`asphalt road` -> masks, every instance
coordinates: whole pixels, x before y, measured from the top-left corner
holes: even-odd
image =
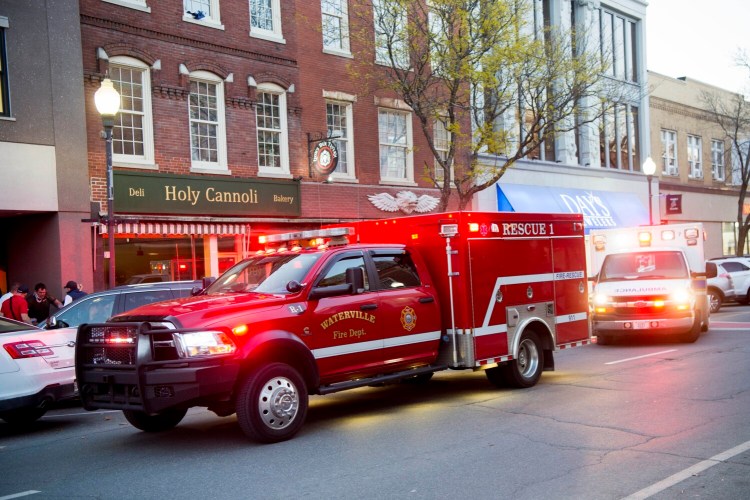
[[[75,406],[53,410],[28,431],[17,431],[0,422],[0,500],[12,498],[245,498],[408,499],[459,498],[566,499],[675,498],[750,499],[750,306],[726,306],[712,318],[711,329],[693,345],[646,340],[605,346],[591,345],[556,353],[556,372],[546,372],[537,386],[524,390],[495,389],[481,372],[441,372],[426,386],[396,385],[361,389],[312,398],[307,424],[294,440],[273,445],[257,445],[245,440],[233,416],[220,418],[203,409],[192,409],[178,428],[163,434],[144,434],[129,426],[119,412],[86,412]]]

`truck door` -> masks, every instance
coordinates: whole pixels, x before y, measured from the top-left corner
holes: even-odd
[[[311,335],[305,340],[313,352],[318,364],[322,385],[352,378],[370,376],[382,371],[383,326],[382,322],[383,316],[378,307],[378,293],[371,288],[371,276],[367,275],[363,251],[353,250],[340,253],[332,257],[315,280],[312,289],[323,289],[329,287],[339,287],[346,284],[346,270],[353,267],[361,269],[364,273],[364,290],[341,294],[309,301],[308,308],[311,314]]]
[[[378,290],[379,301],[378,314],[379,328],[384,334],[384,361],[387,371],[393,371],[398,368],[406,368],[430,364],[436,359],[441,331],[441,318],[434,288],[425,286],[408,251],[399,248],[370,250],[369,254],[376,278],[372,286]]]

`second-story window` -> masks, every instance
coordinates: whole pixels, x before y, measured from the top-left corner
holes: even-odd
[[[713,139],[711,146],[712,168],[712,176],[714,180],[721,181],[725,180],[725,156],[724,143],[723,141]]]
[[[224,110],[223,82],[216,76],[206,71],[197,71],[190,74],[190,86],[189,109],[192,169],[227,170],[226,154],[226,140]]]
[[[219,0],[183,0],[184,4],[184,14],[183,19],[190,22],[195,22],[209,26],[218,28],[222,28],[219,10]]]
[[[687,139],[687,154],[689,169],[689,177],[695,179],[703,179],[702,162],[702,141],[700,137],[691,135],[688,135]]]
[[[250,0],[249,6],[250,10],[250,36],[261,38],[281,43],[285,43],[282,33],[281,16],[281,5],[280,0]]]
[[[412,134],[411,125],[411,117],[409,113],[386,109],[380,109],[378,122],[380,151],[380,167],[381,181],[398,183],[413,182]]]
[[[351,139],[353,135],[352,128],[352,104],[348,102],[326,101],[327,132],[329,137],[336,137],[333,140],[336,145],[339,154],[337,167],[334,172],[335,177],[354,179],[355,175],[353,161],[353,142]]]
[[[326,51],[348,54],[350,53],[349,41],[348,14],[347,0],[321,0],[322,24],[323,46]]]
[[[7,63],[5,34],[9,25],[6,17],[0,16],[0,116],[9,117],[10,115],[9,84]]]
[[[374,29],[375,33],[375,59],[377,63],[388,65],[392,63],[401,68],[408,68],[407,15],[405,9],[401,4],[388,0],[373,0]]]
[[[441,160],[446,161],[448,156],[451,138],[451,135],[445,126],[445,123],[443,119],[434,120],[433,139],[434,146]],[[444,170],[436,158],[435,161],[435,178],[438,182],[442,182],[444,179]],[[453,167],[451,165],[451,172]]]
[[[113,130],[113,160],[118,163],[124,163],[146,165],[154,165],[154,149],[151,102],[150,77],[150,68],[144,63],[134,58],[123,56],[117,56],[110,59],[109,74],[115,88],[121,96],[121,107],[115,119],[115,126]]]
[[[668,130],[661,130],[662,153],[663,165],[663,174],[673,176],[678,175],[677,148],[676,150],[676,132]]]
[[[290,171],[288,153],[288,145],[286,113],[286,93],[282,88],[274,84],[263,84],[258,86],[256,110],[256,119],[259,174],[282,175],[288,175]]]

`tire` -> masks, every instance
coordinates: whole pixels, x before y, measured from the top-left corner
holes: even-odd
[[[696,342],[700,335],[701,327],[701,322],[700,318],[696,318],[694,323],[689,332],[688,332],[680,337],[680,340],[685,343],[692,343]]]
[[[609,335],[598,333],[597,334],[597,344],[600,345],[611,345],[613,342],[613,338]]]
[[[491,383],[497,387],[502,388],[507,387],[508,384],[505,377],[502,366],[497,366],[492,368],[485,370],[485,374],[487,378]]]
[[[273,363],[261,366],[248,374],[242,383],[236,405],[238,422],[242,430],[248,438],[261,443],[274,443],[290,439],[299,431],[304,423],[308,406],[308,395],[305,381],[293,367],[283,363]]]
[[[542,373],[544,364],[544,353],[538,335],[533,331],[528,331],[523,334],[521,338],[517,355],[515,359],[501,366],[503,377],[509,386],[517,388],[527,388],[536,385]]]
[[[721,295],[718,291],[713,289],[709,289],[707,293],[709,298],[710,312],[715,313],[719,311],[722,305],[723,300]]]
[[[35,408],[23,408],[0,413],[0,418],[9,424],[19,426],[33,423],[42,417],[47,412],[46,408]]]
[[[122,410],[127,421],[133,426],[141,431],[153,433],[167,431],[177,426],[187,413],[187,409],[170,409],[155,415],[149,415],[145,412],[132,410]]]

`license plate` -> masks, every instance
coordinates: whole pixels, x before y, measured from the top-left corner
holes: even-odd
[[[650,327],[650,323],[647,321],[638,321],[634,323],[634,328],[637,329],[647,329]]]

